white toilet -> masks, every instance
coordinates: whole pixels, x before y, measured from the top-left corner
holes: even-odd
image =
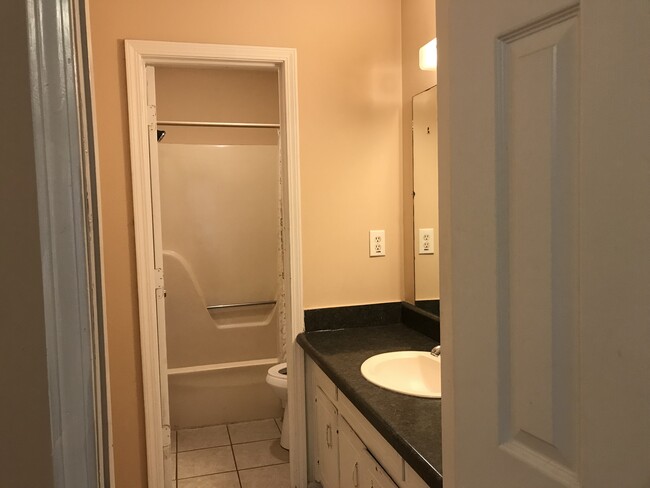
[[[284,411],[280,444],[285,449],[289,450],[289,417],[288,412],[289,410],[287,402],[288,397],[287,378],[287,363],[281,363],[270,368],[267,373],[266,381],[272,388],[275,393],[281,400]]]

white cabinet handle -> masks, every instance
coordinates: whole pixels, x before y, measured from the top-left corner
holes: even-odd
[[[327,424],[326,431],[326,442],[328,447],[332,447],[332,432],[331,425],[329,424]]]
[[[358,487],[359,478],[358,477],[358,462],[355,462],[353,474],[353,483],[355,487]]]

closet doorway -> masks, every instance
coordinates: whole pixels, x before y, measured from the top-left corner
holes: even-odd
[[[275,454],[269,464],[291,463],[276,467],[290,472],[292,486],[298,485],[305,476],[303,357],[300,348],[293,348],[294,337],[303,329],[301,289],[295,50],[283,49],[138,41],[126,41],[127,71],[141,337],[149,487],[175,487],[178,479],[205,476],[247,476],[235,458],[258,442]],[[279,446],[281,402],[265,381],[267,368],[286,360],[289,373],[290,452]],[[237,430],[254,425],[260,432],[238,442]],[[198,468],[209,457],[209,467]]]

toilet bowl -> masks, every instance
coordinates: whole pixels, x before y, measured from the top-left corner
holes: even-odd
[[[289,420],[287,398],[288,400],[287,363],[281,363],[270,368],[267,373],[266,380],[267,384],[269,384],[275,393],[281,400],[284,411],[282,426],[281,440],[280,443],[282,447],[288,450],[289,448]]]

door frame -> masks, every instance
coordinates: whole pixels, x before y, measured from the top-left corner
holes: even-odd
[[[291,486],[305,488],[307,480],[306,425],[304,376],[304,353],[295,341],[297,335],[304,331],[304,316],[302,296],[302,282],[299,154],[298,139],[297,54],[294,48],[281,48],[136,40],[125,40],[125,46],[135,237],[145,421],[148,483],[153,488],[164,486],[163,439],[158,340],[155,291],[157,278],[154,263],[152,207],[148,139],[148,116],[146,76],[146,66],[165,67],[244,67],[277,68],[279,73],[281,160],[286,184],[283,189],[283,205],[289,217],[284,220],[286,244],[285,276],[288,276],[289,303],[288,312],[287,363],[291,373],[289,377],[290,439],[291,446],[290,455]]]
[[[91,83],[90,38],[87,21],[87,3],[82,0],[29,0],[23,5],[24,15],[12,21],[25,22],[27,37],[25,53],[29,61],[34,169],[38,212],[42,283],[42,296],[33,296],[36,302],[42,301],[48,383],[53,487],[88,486],[108,487],[114,485],[112,435],[103,273],[100,202],[93,96]]]

